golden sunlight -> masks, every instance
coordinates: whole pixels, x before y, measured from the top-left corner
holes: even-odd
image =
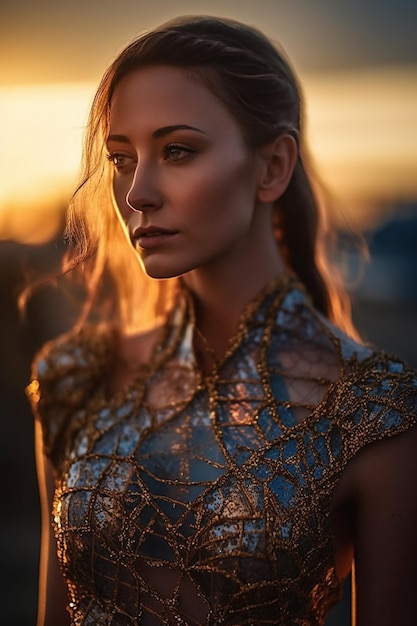
[[[0,154],[1,183],[0,188],[0,239],[13,239],[26,243],[40,243],[52,237],[59,227],[62,217],[62,209],[67,201],[75,182],[79,167],[82,136],[93,91],[92,84],[61,84],[63,85],[24,86],[0,88],[0,140],[2,147]]]
[[[318,171],[330,190],[346,204],[351,200],[358,214],[353,216],[359,225],[365,222],[372,206],[380,202],[417,197],[417,69],[389,69],[365,71],[348,74],[316,75],[301,77],[307,101],[307,135]],[[63,209],[76,179],[80,158],[82,137],[94,88],[90,83],[0,88],[0,169],[2,180],[0,187],[0,239],[12,239],[27,243],[40,243],[52,237],[60,226]]]
[[[304,83],[308,107],[307,116],[309,140],[319,169],[336,192],[376,200],[409,198],[417,196],[417,69],[381,68],[383,69],[344,74],[316,76],[305,78]]]

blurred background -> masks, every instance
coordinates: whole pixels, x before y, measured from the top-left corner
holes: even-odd
[[[65,4],[46,0],[17,0],[2,4],[0,26],[0,281],[0,355],[1,427],[0,459],[3,481],[0,534],[2,586],[1,623],[10,626],[27,626],[35,624],[40,522],[33,447],[33,422],[24,393],[34,352],[47,340],[68,329],[76,314],[59,291],[48,287],[31,300],[25,320],[17,316],[17,296],[29,273],[53,272],[57,268],[64,248],[61,238],[65,206],[77,178],[81,142],[89,105],[101,74],[123,46],[141,32],[177,15],[194,13],[231,17],[255,25],[284,47],[300,79],[305,95],[307,133],[314,162],[331,198],[329,220],[338,231],[342,244],[336,259],[344,270],[352,297],[354,319],[363,338],[417,366],[417,42],[417,3],[413,0],[268,0],[147,1],[143,0],[73,0]],[[344,599],[329,617],[328,626],[348,626],[350,618],[348,582]],[[368,244],[370,259],[364,262],[354,243],[358,232]]]

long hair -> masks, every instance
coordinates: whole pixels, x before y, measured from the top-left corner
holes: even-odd
[[[113,206],[111,172],[105,158],[105,144],[108,133],[109,111],[114,90],[123,77],[140,68],[159,65],[168,65],[183,68],[201,81],[220,99],[239,123],[248,146],[254,148],[265,145],[284,132],[293,134],[299,145],[299,155],[290,183],[275,205],[273,227],[283,258],[308,290],[317,309],[346,332],[354,333],[347,295],[326,257],[324,225],[321,203],[314,185],[304,139],[303,106],[300,87],[288,60],[282,52],[257,30],[232,20],[197,16],[176,19],[138,37],[121,52],[103,76],[92,105],[85,138],[82,179],[70,202],[66,232],[72,244],[64,265],[64,270],[81,269],[87,290],[86,314],[106,298],[110,304],[109,311],[125,324],[146,324],[149,319],[169,308],[175,288],[175,279],[154,281],[145,275],[126,239]],[[111,288],[103,291],[104,277],[110,278]]]

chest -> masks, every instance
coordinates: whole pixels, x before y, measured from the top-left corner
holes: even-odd
[[[227,403],[219,393],[216,404],[206,389],[197,393],[189,403],[159,424],[148,406],[128,401],[113,411],[105,407],[78,432],[72,444],[64,475],[56,493],[55,509],[58,531],[72,537],[86,528],[116,554],[131,554],[156,566],[166,563],[184,568],[220,560],[227,571],[240,571],[243,579],[300,575],[301,571],[307,572],[320,562],[328,568],[332,565],[332,547],[329,532],[329,506],[332,487],[329,470],[340,448],[339,433],[330,428],[325,417],[309,429],[304,429],[289,436],[262,396],[241,402],[227,389]]]
[[[298,623],[303,626],[321,623],[327,610],[341,591],[336,575],[330,517],[330,501],[337,480],[341,448],[341,433],[324,412],[314,413],[304,403],[302,410],[308,418],[299,423],[299,403],[292,400],[286,380],[279,374],[279,365],[257,350],[261,342],[258,337],[253,350],[246,349],[225,363],[221,377],[204,382],[199,379],[194,365],[185,358],[170,361],[144,386],[135,386],[118,401],[97,405],[78,418],[79,426],[69,438],[54,503],[55,532],[64,573],[74,592],[73,604],[82,603],[85,596],[98,598],[98,607],[117,600],[117,610],[137,617],[145,613],[162,616],[166,613],[187,624]],[[195,621],[185,619],[197,606]]]

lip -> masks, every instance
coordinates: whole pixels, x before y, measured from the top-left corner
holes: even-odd
[[[134,244],[142,249],[147,250],[155,248],[167,242],[179,233],[176,231],[170,230],[156,226],[149,226],[147,227],[138,227],[132,234],[132,240]]]

